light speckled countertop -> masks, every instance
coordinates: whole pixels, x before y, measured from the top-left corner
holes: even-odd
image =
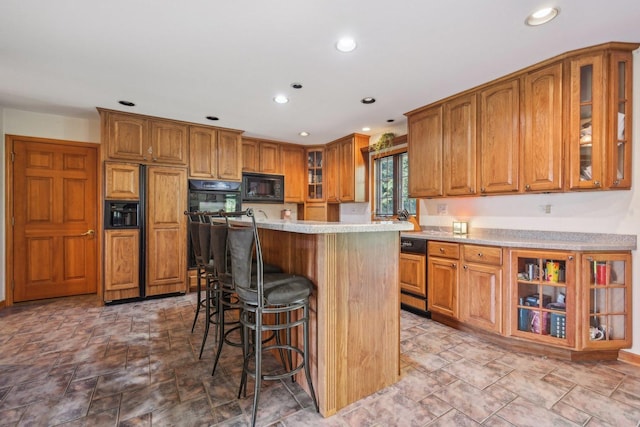
[[[354,233],[367,232],[377,232],[396,231],[400,232],[404,231],[413,230],[413,226],[410,222],[394,221],[376,221],[357,223],[327,222],[319,221],[292,220],[270,219],[256,219],[258,228],[306,234]],[[250,218],[244,217],[239,221],[244,222],[248,222]]]
[[[422,231],[401,232],[402,237],[412,237],[421,239],[496,246],[518,248],[567,250],[584,251],[608,251],[635,250],[637,246],[637,235],[586,233],[546,231],[517,230],[497,229],[476,229],[468,235],[455,235],[450,231],[445,231],[438,228],[423,228]]]

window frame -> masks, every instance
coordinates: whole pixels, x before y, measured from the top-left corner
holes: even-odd
[[[376,160],[386,157],[395,156],[399,159],[400,155],[404,153],[408,153],[408,148],[406,145],[406,135],[394,138],[393,147],[378,153],[372,153],[370,156],[371,169],[370,167],[371,196],[371,214],[372,218],[396,218],[398,209],[394,209],[394,213],[381,215],[377,213],[377,200],[378,202],[377,187],[378,182],[377,179]],[[416,209],[415,216],[419,216],[420,204],[418,199],[416,199]],[[394,165],[399,164],[399,161],[394,160]],[[394,174],[397,175],[398,171],[394,169]]]

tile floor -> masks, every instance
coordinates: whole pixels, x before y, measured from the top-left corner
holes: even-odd
[[[246,426],[252,399],[236,399],[240,365],[238,349],[225,347],[222,360],[215,376],[211,376],[213,340],[209,340],[202,361],[197,358],[203,330],[201,321],[194,333],[190,331],[196,296],[191,295],[102,307],[94,297],[77,297],[18,305],[0,310],[0,425],[25,426],[63,425],[68,426]],[[402,377],[399,382],[342,410],[334,416],[324,419],[312,409],[311,398],[289,381],[267,383],[261,396],[258,425],[265,426],[541,426],[638,426],[640,419],[640,367],[618,362],[594,363],[571,363],[510,352],[458,331],[403,311],[402,316]]]

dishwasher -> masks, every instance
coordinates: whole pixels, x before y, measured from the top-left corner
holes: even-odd
[[[400,268],[401,308],[430,318],[430,313],[427,308],[427,240],[425,239],[401,236],[400,243]]]

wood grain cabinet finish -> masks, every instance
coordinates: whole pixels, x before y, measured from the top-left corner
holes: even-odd
[[[401,302],[424,311],[424,299],[414,298],[411,296],[414,295],[422,297],[427,297],[426,276],[426,256],[417,254],[405,253],[400,253],[400,286],[402,291],[408,292],[412,295],[401,294]]]
[[[185,294],[187,286],[186,275],[187,269],[186,264],[187,232],[186,217],[183,212],[187,209],[187,174],[185,169],[165,167],[149,167],[147,171],[147,185],[146,258],[146,295],[150,296],[176,292]]]
[[[352,134],[327,144],[325,148],[326,201],[334,203],[355,202],[368,202],[367,162],[361,150],[369,145],[369,136],[358,134]]]
[[[285,179],[285,202],[290,203],[304,203],[305,187],[305,147],[291,144],[282,144],[281,149],[281,171]]]
[[[135,161],[141,163],[176,165],[187,166],[188,126],[183,123],[133,114],[121,113],[99,109],[101,115],[103,135],[102,141],[106,148],[104,156],[108,159]]]
[[[563,63],[559,62],[538,70],[528,73],[522,78],[523,134],[521,164],[520,168],[522,175],[522,188],[525,192],[534,191],[560,191],[563,187],[563,69]]]
[[[128,229],[126,230],[107,230],[105,233],[105,250],[106,254],[104,266],[104,301],[113,301],[122,299],[140,297],[139,286],[139,258],[140,230],[136,229]]]
[[[281,144],[271,141],[246,138],[242,138],[242,146],[243,172],[253,172],[271,174],[281,174],[281,163],[280,159],[281,153]]]
[[[478,92],[478,179],[481,194],[501,193],[514,192],[518,191],[519,138],[519,82],[516,78],[487,88]]]
[[[502,307],[503,303],[502,296],[502,279],[503,275],[502,264],[502,248],[476,245],[463,245],[463,261],[460,282],[460,321],[490,331],[498,333],[502,333]]]
[[[139,183],[139,171],[140,169],[138,164],[105,162],[105,199],[118,200],[140,200]]]
[[[452,319],[458,319],[459,265],[459,244],[430,241],[428,244],[428,255],[427,259],[428,267],[427,271],[428,295],[427,302],[429,311],[446,316]]]
[[[413,198],[443,196],[442,180],[443,169],[442,158],[443,142],[442,115],[442,106],[437,106],[417,113],[408,115],[408,135],[409,189],[409,196]]]
[[[452,99],[444,104],[443,131],[444,160],[443,164],[444,186],[444,194],[448,196],[473,195],[477,193],[476,176],[477,148],[476,137],[477,115],[477,103],[475,94],[469,94]]]
[[[189,133],[189,177],[201,179],[216,179],[234,181],[240,181],[242,177],[242,149],[240,132],[206,127],[190,126]]]

